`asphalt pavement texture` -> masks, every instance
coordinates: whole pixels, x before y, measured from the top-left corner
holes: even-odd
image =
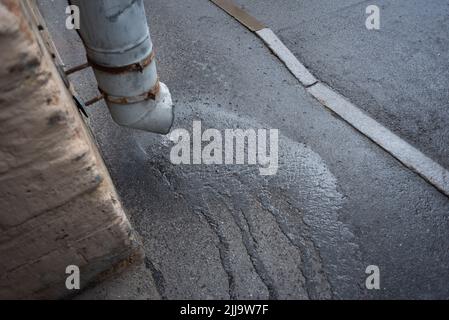
[[[172,143],[164,136],[130,130],[114,124],[103,102],[89,108],[88,120],[128,215],[142,239],[146,255],[145,264],[80,295],[80,299],[157,299],[352,299],[449,298],[449,254],[447,238],[449,231],[449,199],[313,99],[283,65],[257,37],[209,1],[145,0],[153,40],[157,53],[159,77],[170,88],[176,108],[175,128],[191,129],[193,120],[201,120],[204,128],[275,128],[280,130],[279,170],[276,176],[259,176],[257,167],[230,165],[172,165],[169,158]],[[282,1],[273,4],[266,1],[239,1],[248,11],[271,27],[297,56],[315,75],[447,167],[444,102],[447,106],[448,61],[447,38],[447,2],[379,1],[384,17],[380,31],[366,33],[364,9],[370,2],[338,1]],[[65,0],[39,1],[55,42],[66,64],[72,66],[85,62],[85,53],[76,32],[65,29]],[[72,83],[86,100],[96,95],[96,83],[90,70],[71,76]],[[381,290],[366,290],[365,271],[368,265],[380,266]],[[402,12],[402,21],[387,8]]]
[[[272,29],[295,55],[319,79],[348,98],[355,104],[381,123],[445,167],[449,169],[449,89],[449,1],[445,0],[432,1],[420,0],[381,0],[371,1],[349,0],[304,0],[298,1],[288,0],[270,1],[235,0],[248,12],[257,17]],[[365,9],[370,5],[377,5],[380,10],[380,30],[369,30],[364,26],[368,16]]]

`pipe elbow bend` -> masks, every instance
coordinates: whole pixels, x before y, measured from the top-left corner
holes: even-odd
[[[167,86],[161,82],[160,85],[160,89],[154,100],[148,100],[133,104],[121,105],[112,103],[108,103],[108,106],[113,119],[117,124],[130,128],[161,134],[167,134],[170,130],[173,124],[174,118],[174,109],[170,92]]]

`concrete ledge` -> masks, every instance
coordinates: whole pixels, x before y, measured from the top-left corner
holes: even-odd
[[[0,0],[0,59],[3,65],[0,71],[0,206],[2,210],[0,217],[0,299],[51,299],[65,297],[74,294],[65,287],[66,267],[73,264],[80,267],[82,288],[125,261],[139,261],[143,256],[139,242],[124,212],[105,166],[83,120],[41,40],[35,24],[29,19],[30,15],[22,1],[10,0]]]

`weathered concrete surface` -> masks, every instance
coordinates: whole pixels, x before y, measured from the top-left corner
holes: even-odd
[[[38,41],[37,31],[30,23],[24,10],[19,1],[1,0],[0,5],[0,60],[2,64],[0,71],[0,279],[0,299],[21,298],[58,298],[73,294],[65,288],[66,270],[67,265],[76,265],[80,267],[82,288],[105,271],[141,258],[139,244],[119,201],[107,171],[92,139],[47,53]]]

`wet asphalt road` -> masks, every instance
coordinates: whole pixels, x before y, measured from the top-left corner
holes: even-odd
[[[237,0],[245,9],[271,27],[293,53],[310,69],[315,76],[337,90],[370,115],[448,169],[449,166],[449,0],[430,1],[422,0],[381,0],[377,1],[341,0],[336,1],[330,0],[278,0],[274,10],[272,1],[264,0],[259,1]],[[365,21],[368,16],[364,11],[368,5],[377,5],[380,9],[380,30],[371,31],[366,29]]]
[[[285,68],[256,37],[208,1],[146,0],[153,41],[157,49],[159,76],[170,88],[176,105],[176,128],[192,129],[192,120],[203,120],[203,128],[280,128],[280,168],[277,176],[261,177],[254,166],[174,166],[169,161],[171,142],[165,137],[121,128],[113,123],[104,104],[100,103],[89,110],[89,122],[129,216],[142,238],[147,256],[145,265],[134,277],[130,287],[123,283],[114,289],[123,298],[154,298],[146,293],[151,282],[162,298],[233,299],[275,298],[279,299],[354,298],[449,298],[449,254],[447,238],[449,231],[449,200],[366,138],[327,111],[304,90]],[[76,34],[64,29],[64,0],[40,1],[57,46],[67,65],[71,66],[84,61],[82,45]],[[71,78],[79,93],[86,98],[94,96],[96,87],[91,72],[82,72]],[[378,265],[381,273],[381,290],[371,292],[364,287],[367,265]],[[108,287],[86,294],[88,298],[109,298]],[[270,16],[281,21],[280,5]],[[331,59],[329,70],[342,63]],[[260,12],[262,21],[265,7],[261,5]]]

